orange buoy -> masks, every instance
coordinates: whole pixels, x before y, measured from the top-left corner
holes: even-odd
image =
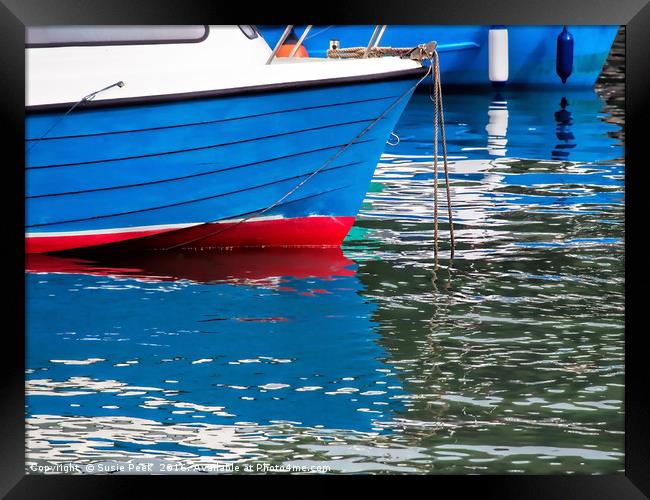
[[[289,57],[295,46],[295,43],[284,43],[279,49],[276,55],[278,57]],[[305,57],[309,57],[308,53],[303,44],[298,49],[294,57],[302,58]]]
[[[289,35],[284,42],[277,52],[276,57],[289,57],[299,40],[294,30],[292,29]],[[294,57],[309,57],[306,48],[302,44],[298,49]]]

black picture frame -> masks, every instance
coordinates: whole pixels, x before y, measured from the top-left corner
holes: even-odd
[[[9,225],[5,225],[5,273],[7,280],[4,302],[6,322],[0,370],[1,426],[0,494],[9,498],[37,498],[68,497],[113,498],[133,495],[133,481],[151,483],[151,477],[117,476],[42,476],[25,474],[24,361],[25,356],[24,331],[24,172],[20,165],[24,163],[24,26],[54,24],[228,24],[244,20],[262,24],[303,23],[336,24],[376,24],[381,21],[396,24],[626,24],[626,111],[625,164],[626,217],[625,226],[626,252],[626,279],[625,474],[596,476],[557,475],[553,476],[455,476],[411,477],[438,492],[440,486],[453,486],[454,496],[478,493],[482,497],[513,498],[643,498],[650,495],[650,460],[649,445],[650,415],[644,369],[643,327],[631,328],[630,315],[640,307],[645,294],[632,294],[629,281],[641,262],[635,241],[643,236],[633,234],[633,221],[641,221],[644,208],[632,208],[641,198],[641,171],[647,167],[642,160],[644,127],[650,104],[647,82],[650,74],[650,5],[647,0],[594,1],[572,0],[521,1],[517,0],[451,0],[444,2],[405,0],[395,3],[370,1],[313,3],[295,8],[283,3],[232,4],[226,13],[221,2],[202,0],[181,3],[173,0],[111,0],[0,0],[0,80],[2,101],[4,172],[12,173],[5,181],[2,199]],[[388,480],[400,482],[410,478],[369,476],[358,479],[361,486],[386,484]],[[340,476],[289,478],[300,481],[316,480],[322,483],[340,484]],[[171,495],[170,480],[155,479]],[[218,480],[233,481],[241,478],[217,475]],[[251,484],[267,479],[256,477]],[[179,492],[186,494],[189,490],[184,486]],[[276,485],[278,477],[269,480]]]

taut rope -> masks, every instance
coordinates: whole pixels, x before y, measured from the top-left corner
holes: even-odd
[[[124,86],[123,81],[119,81],[85,96],[74,104],[39,137],[27,148],[27,152],[30,152],[34,146],[40,142],[43,139],[56,127],[78,106],[83,103],[88,102],[92,100],[100,93],[110,89],[114,87],[118,87],[120,88]]]

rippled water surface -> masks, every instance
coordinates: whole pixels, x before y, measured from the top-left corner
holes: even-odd
[[[435,268],[433,254],[432,110],[427,94],[414,95],[396,130],[401,142],[383,155],[359,218],[341,249],[189,253],[88,259],[35,256],[27,261],[27,373],[28,465],[79,464],[92,473],[127,463],[181,464],[187,466],[227,464],[324,465],[341,472],[443,473],[610,473],[623,470],[624,280],[624,173],[620,92],[558,91],[446,92],[445,104],[456,243],[456,257],[450,262],[447,218],[441,217],[439,268]]]

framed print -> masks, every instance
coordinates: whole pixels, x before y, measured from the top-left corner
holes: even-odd
[[[100,496],[128,495],[134,476],[257,476],[308,477],[317,481],[432,480],[497,498],[599,497],[642,498],[648,494],[647,407],[639,335],[626,320],[642,298],[626,289],[635,256],[630,221],[639,218],[633,204],[641,185],[641,117],[645,117],[649,7],[643,1],[592,5],[580,1],[443,5],[408,2],[398,9],[367,3],[306,9],[292,25],[277,6],[242,25],[247,13],[217,15],[212,4],[137,3],[5,2],[1,8],[2,78],[11,189],[5,195],[15,238],[6,305],[16,324],[5,360],[2,491],[12,498],[85,494]]]

